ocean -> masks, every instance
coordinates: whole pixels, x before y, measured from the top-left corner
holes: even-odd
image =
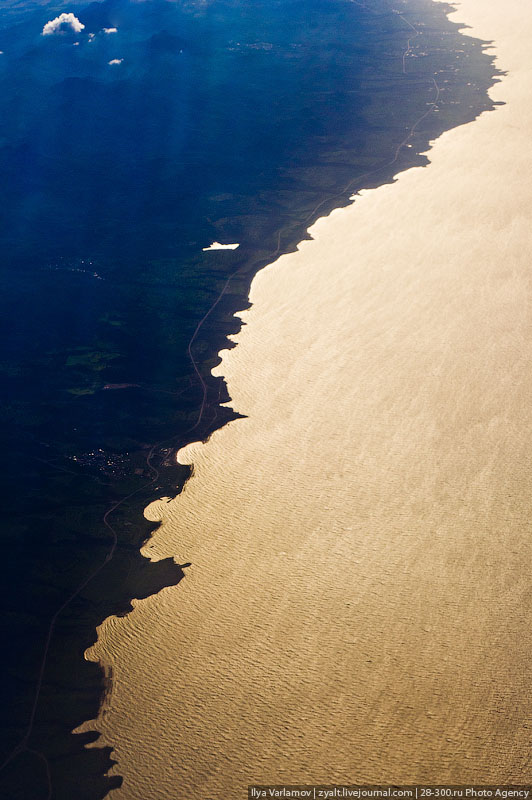
[[[114,757],[109,747],[84,747],[95,735],[70,733],[80,723],[95,716],[112,677],[83,657],[103,618],[128,611],[132,599],[146,597],[183,579],[186,567],[169,558],[153,564],[138,551],[153,529],[141,512],[152,498],[179,494],[191,470],[176,463],[175,452],[187,442],[202,439],[237,415],[223,404],[229,397],[223,379],[209,373],[240,324],[234,313],[247,307],[250,279],[279,254],[294,250],[314,220],[350,203],[357,191],[391,181],[399,171],[427,164],[429,144],[443,132],[494,108],[486,92],[497,78],[491,54],[447,19],[447,6],[427,0],[272,0],[268,2],[232,0],[107,0],[90,3],[4,2],[0,27],[0,214],[2,432],[3,575],[3,711],[0,785],[7,798],[96,800],[120,782],[105,776]],[[239,245],[236,249],[206,250],[213,242]]]

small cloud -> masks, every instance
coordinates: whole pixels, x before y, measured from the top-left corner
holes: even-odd
[[[213,242],[210,246],[202,249],[204,252],[214,250],[223,250],[227,249],[234,250],[239,247],[239,243],[231,244],[221,244],[217,242]]]
[[[86,26],[72,13],[63,13],[46,23],[42,31],[43,36],[59,33],[69,29],[77,33],[81,32]]]
[[[112,34],[117,32],[117,28],[115,27],[112,27],[108,28],[103,28],[103,32],[106,34]]]
[[[79,41],[75,42],[74,41],[73,46],[79,46],[80,42],[79,44]]]
[[[90,41],[92,41],[95,37],[96,34],[92,33],[88,33],[89,42]]]
[[[120,59],[113,59],[108,62],[109,65],[118,65],[122,63],[124,59],[122,58]]]

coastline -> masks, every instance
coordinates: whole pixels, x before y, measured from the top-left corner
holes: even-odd
[[[197,179],[194,204],[165,200],[165,180],[154,191],[163,210],[181,225],[183,247],[155,231],[151,245],[140,253],[131,235],[131,218],[127,212],[115,228],[119,252],[92,227],[87,240],[77,235],[84,225],[56,217],[65,239],[46,225],[47,251],[38,224],[10,242],[32,251],[32,236],[38,239],[38,258],[3,251],[6,284],[3,303],[11,403],[5,404],[4,513],[10,556],[3,585],[4,640],[11,643],[3,660],[6,706],[1,749],[0,794],[34,799],[35,791],[52,792],[57,799],[102,797],[121,782],[119,766],[110,777],[111,747],[84,747],[98,739],[97,732],[72,735],[79,722],[94,717],[111,680],[98,664],[82,659],[103,619],[131,611],[130,598],[144,598],[182,580],[189,562],[151,561],[139,551],[155,527],[141,516],[154,491],[172,496],[180,491],[191,470],[176,463],[174,452],[193,438],[203,439],[238,414],[219,402],[228,396],[223,379],[210,374],[220,351],[241,325],[234,313],[248,306],[249,285],[255,273],[283,252],[294,252],[314,218],[349,202],[346,182],[371,186],[392,180],[394,171],[425,163],[429,141],[447,127],[465,123],[492,106],[486,92],[495,77],[490,57],[472,39],[463,51],[461,34],[429,0],[407,0],[402,18],[390,12],[390,0],[372,0],[375,16],[342,1],[326,4],[324,25],[307,30],[308,2],[300,3],[296,27],[274,24],[271,38],[278,42],[277,84],[270,83],[271,50],[247,46],[258,38],[257,17],[242,18],[235,3],[217,3],[219,46],[206,45],[209,56],[255,62],[255,74],[265,74],[273,97],[277,87],[290,99],[274,118],[278,145],[271,146],[267,169],[253,182],[258,160],[250,156],[247,171],[229,170],[225,178],[208,168],[198,173],[194,156],[183,161]],[[205,73],[200,50],[195,52],[198,74],[225,76],[227,90],[197,95],[205,123],[227,91],[238,97],[256,85],[247,69],[230,72],[216,67]],[[437,67],[446,71],[448,97],[456,99],[428,117],[391,168],[391,153],[434,95],[426,75]],[[425,18],[424,40],[435,61],[411,60],[412,74],[401,73],[410,34],[406,16],[417,18]],[[267,119],[240,111],[241,131],[259,130],[258,149],[269,139],[270,103],[263,95]],[[218,240],[240,244],[237,253],[202,253],[202,245]],[[81,92],[79,107],[70,106],[72,123],[83,129],[87,108]],[[92,309],[90,325],[72,326],[71,309]],[[159,86],[177,73],[160,66],[158,83],[150,59],[149,83]],[[104,3],[90,8],[94,25],[109,24]],[[286,8],[292,23],[298,6],[282,1],[268,4],[268,13]],[[56,190],[45,184],[38,193],[47,208]],[[16,84],[4,73],[4,103]],[[53,123],[57,116],[52,104],[42,123]],[[133,226],[142,237],[154,220]],[[73,201],[68,207],[85,218],[81,205]],[[185,206],[201,219],[191,226]],[[132,6],[125,0],[116,0],[112,8]],[[34,56],[50,62],[52,50]],[[23,334],[17,322],[33,320]],[[205,157],[216,156],[207,139]],[[4,202],[17,216],[18,202]],[[32,20],[22,27],[31,40]],[[131,150],[121,144],[118,160]],[[140,85],[135,80],[129,86],[135,96]],[[169,177],[172,160],[160,175]],[[7,231],[19,228],[4,219]],[[50,138],[61,151],[61,138]],[[233,50],[231,40],[245,44]]]
[[[146,515],[163,523],[144,551],[155,559],[176,555],[194,566],[181,586],[138,604],[129,618],[105,622],[92,655],[114,665],[119,677],[98,727],[115,747],[127,781],[117,796],[150,798],[176,778],[184,791],[217,793],[253,781],[321,780],[356,781],[519,782],[526,779],[527,676],[526,565],[529,559],[526,454],[529,448],[527,319],[526,219],[515,215],[516,193],[527,189],[518,170],[510,182],[518,143],[525,153],[526,118],[518,103],[523,52],[499,26],[520,21],[522,42],[527,39],[516,1],[489,16],[476,0],[462,3],[458,16],[474,23],[472,34],[496,39],[500,65],[511,73],[492,95],[508,105],[468,126],[444,134],[431,149],[429,169],[404,172],[396,183],[363,193],[354,205],[314,224],[311,240],[260,273],[252,284],[252,308],[241,316],[247,324],[215,373],[227,377],[232,407],[246,416],[215,433],[206,445],[192,445],[180,453],[181,462],[194,464],[194,477],[175,501],[152,503]],[[127,713],[132,690],[146,726],[139,738],[157,745],[135,753],[134,723]],[[166,766],[176,752],[185,756],[166,774],[152,771]],[[167,708],[175,715],[170,730],[159,730]],[[324,774],[333,747],[337,763]],[[167,658],[168,641],[177,657]],[[525,190],[519,204],[530,202]]]
[[[241,327],[235,313],[248,306],[248,287],[255,273],[282,252],[294,252],[314,218],[350,201],[345,187],[377,186],[408,166],[425,164],[429,142],[447,128],[462,124],[493,106],[487,95],[495,73],[481,42],[465,39],[430,0],[408,0],[401,17],[390,14],[390,0],[374,0],[378,15],[353,14],[356,4],[328,3],[326,27],[343,54],[344,81],[331,48],[324,46],[325,27],[317,27],[297,59],[309,77],[308,60],[321,66],[321,80],[290,94],[287,110],[297,122],[278,132],[278,140],[299,141],[285,171],[276,148],[271,179],[247,196],[210,194],[199,174],[204,193],[224,207],[183,238],[189,247],[175,252],[166,236],[155,236],[148,270],[130,236],[120,236],[120,260],[105,246],[95,261],[69,260],[67,243],[60,237],[58,263],[42,263],[32,261],[24,278],[13,268],[3,306],[21,319],[35,319],[40,335],[19,337],[11,412],[24,407],[23,426],[5,421],[8,438],[4,492],[8,507],[6,527],[19,531],[10,546],[9,579],[4,582],[5,640],[13,643],[4,660],[7,709],[2,741],[1,787],[6,795],[33,798],[39,790],[70,800],[73,794],[90,800],[121,784],[120,765],[108,777],[112,747],[84,746],[97,741],[98,732],[70,733],[83,720],[93,718],[112,679],[98,664],[82,660],[84,651],[94,642],[97,626],[111,614],[123,615],[131,609],[130,598],[144,598],[178,582],[186,575],[174,557],[152,562],[139,551],[155,527],[142,517],[142,509],[157,492],[173,496],[180,491],[191,469],[175,463],[175,449],[194,438],[203,439],[239,414],[219,402],[228,396],[223,377],[210,374],[228,335]],[[434,95],[428,74],[445,70],[447,102],[440,105],[440,114],[428,115],[397,162],[392,153]],[[61,342],[56,326],[76,306],[92,307],[100,336],[95,340],[92,325]],[[424,21],[422,50],[431,52],[428,60],[411,58],[408,19]],[[199,246],[216,240],[241,243],[237,253],[201,254]],[[279,37],[288,47],[277,55],[294,58],[294,28]],[[247,71],[241,80],[228,80],[235,94],[253,84]],[[312,139],[312,120],[326,122],[328,135]],[[269,60],[274,51],[251,48],[254,61],[260,52]],[[350,87],[342,96],[326,90],[335,86]],[[239,7],[228,2],[226,23]],[[278,78],[285,89],[292,85],[283,71]],[[244,25],[257,37],[253,17]],[[30,350],[34,357],[24,383]],[[229,275],[228,292],[218,292]],[[310,138],[296,134],[302,124]],[[234,25],[221,24],[231,36]],[[246,45],[237,58],[248,58]],[[92,247],[100,241],[92,232]]]

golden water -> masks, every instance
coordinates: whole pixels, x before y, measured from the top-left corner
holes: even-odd
[[[440,138],[431,152],[431,166],[402,174],[396,183],[365,193],[352,207],[335,212],[312,228],[313,239],[260,273],[252,284],[252,305],[235,349],[225,352],[219,372],[227,377],[233,408],[246,415],[179,456],[194,464],[194,474],[180,498],[154,503],[145,513],[164,522],[146,549],[154,559],[170,555],[192,564],[183,583],[137,604],[128,618],[108,618],[90,655],[114,667],[114,690],[95,725],[114,748],[124,783],[115,800],[230,800],[244,797],[249,782],[530,782],[530,745],[532,734],[532,320],[530,314],[532,264],[532,171],[529,154],[532,125],[532,11],[523,0],[463,0],[458,15],[481,37],[495,40],[500,67],[510,72],[492,94],[508,104]]]

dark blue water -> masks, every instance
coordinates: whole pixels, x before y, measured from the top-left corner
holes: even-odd
[[[112,756],[106,748],[82,749],[87,738],[68,733],[76,724],[96,714],[105,682],[99,669],[82,658],[99,622],[111,613],[126,612],[129,602],[185,578],[187,567],[169,560],[150,565],[138,549],[150,532],[141,510],[152,497],[179,492],[188,473],[175,465],[175,450],[188,440],[204,436],[231,418],[224,382],[209,375],[227,335],[239,329],[233,313],[246,306],[249,283],[256,271],[279,253],[295,248],[313,219],[346,202],[354,190],[391,180],[399,170],[426,163],[428,142],[450,127],[467,122],[492,106],[486,93],[495,76],[491,57],[446,20],[445,7],[430,0],[245,0],[107,0],[88,4],[2,1],[0,30],[0,220],[2,441],[3,655],[2,796],[27,800],[102,798],[114,783],[104,777]],[[84,27],[78,34],[67,26],[45,37],[42,27],[62,12],[73,12]],[[202,252],[213,240],[241,243],[237,251]]]

